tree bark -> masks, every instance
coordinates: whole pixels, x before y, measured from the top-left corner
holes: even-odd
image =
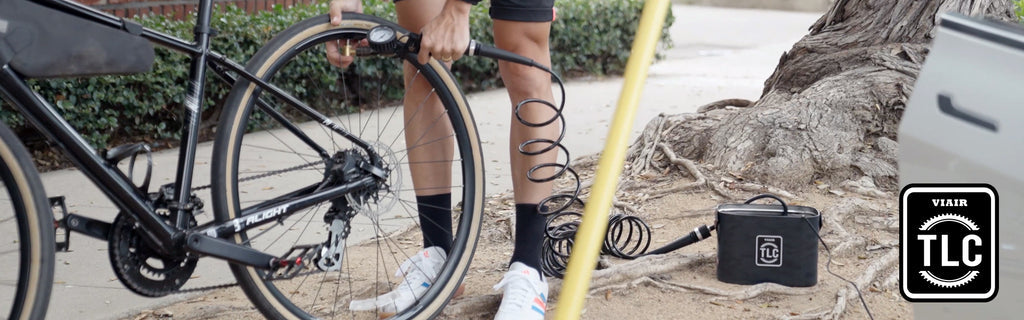
[[[671,117],[658,127],[675,128],[665,133],[661,140],[671,145],[678,155],[703,163],[741,178],[788,188],[806,187],[813,181],[836,184],[868,177],[881,189],[892,190],[897,187],[896,138],[898,124],[942,13],[957,12],[971,16],[982,16],[1005,21],[1015,21],[1012,2],[1004,0],[836,0],[830,10],[810,27],[810,32],[781,57],[775,72],[766,80],[762,96],[748,108],[706,108],[700,113]]]

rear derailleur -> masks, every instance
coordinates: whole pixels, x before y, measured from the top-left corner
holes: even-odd
[[[343,197],[333,200],[330,208],[323,218],[328,227],[327,240],[320,244],[295,246],[275,263],[276,270],[266,278],[275,280],[292,278],[299,274],[305,269],[314,267],[322,271],[340,271],[346,248],[346,241],[351,232],[351,221],[369,202],[377,200],[377,190],[381,186],[377,186],[351,192]],[[354,150],[346,150],[338,153],[332,160],[325,181],[354,181],[368,174],[376,176],[382,176],[381,170],[375,170],[363,156]]]
[[[276,270],[267,276],[267,280],[274,280],[289,279],[301,274],[303,270],[315,268],[321,271],[340,271],[346,247],[346,241],[351,232],[351,220],[355,217],[357,210],[349,206],[351,195],[345,198],[333,201],[332,206],[325,215],[324,220],[328,225],[328,231],[327,240],[320,244],[295,246],[276,262]]]

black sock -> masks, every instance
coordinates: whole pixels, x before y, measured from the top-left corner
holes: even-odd
[[[545,224],[545,217],[537,213],[538,204],[516,204],[516,224],[514,249],[510,264],[511,262],[520,262],[541,272],[541,258]]]
[[[424,248],[435,246],[441,247],[446,254],[449,254],[452,244],[452,224],[451,193],[425,196],[417,196],[417,206],[419,210],[419,215],[420,225],[423,235]]]

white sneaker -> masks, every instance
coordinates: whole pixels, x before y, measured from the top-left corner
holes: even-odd
[[[403,262],[395,273],[396,277],[404,276],[402,282],[392,291],[374,298],[361,300],[354,300],[350,302],[350,311],[379,311],[383,317],[392,315],[413,305],[429,288],[433,283],[441,270],[446,259],[446,253],[439,247],[435,246],[424,249]]]
[[[546,312],[546,296],[548,292],[548,285],[546,281],[537,270],[519,262],[515,262],[510,266],[509,270],[498,284],[494,286],[495,290],[503,290],[503,296],[501,304],[495,316],[495,320],[514,320],[543,319]]]

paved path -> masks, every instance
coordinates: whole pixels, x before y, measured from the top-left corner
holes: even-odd
[[[666,52],[666,59],[655,63],[651,68],[634,128],[634,137],[650,119],[661,113],[691,112],[702,104],[727,98],[756,99],[760,94],[763,83],[773,70],[780,55],[804,34],[820,14],[681,6],[674,6],[675,23],[670,32],[676,47]],[[112,273],[106,250],[107,243],[76,234],[72,236],[72,253],[58,253],[53,294],[50,305],[49,319],[110,319],[129,315],[140,310],[154,308],[188,297],[182,295],[157,299],[143,298],[125,289]],[[622,83],[621,77],[600,80],[572,81],[567,86],[567,103],[568,135],[565,143],[575,157],[600,152]],[[480,128],[495,128],[481,133],[487,161],[486,176],[489,194],[509,190],[507,133],[511,107],[503,89],[469,95],[469,100]],[[43,174],[46,190],[51,196],[66,195],[70,211],[111,221],[117,210],[78,170],[62,170]],[[233,282],[225,263],[209,259],[200,262],[195,277],[186,287]],[[170,182],[177,151],[168,151],[155,154],[155,185]],[[207,142],[199,148],[196,184],[207,184],[211,146]]]

